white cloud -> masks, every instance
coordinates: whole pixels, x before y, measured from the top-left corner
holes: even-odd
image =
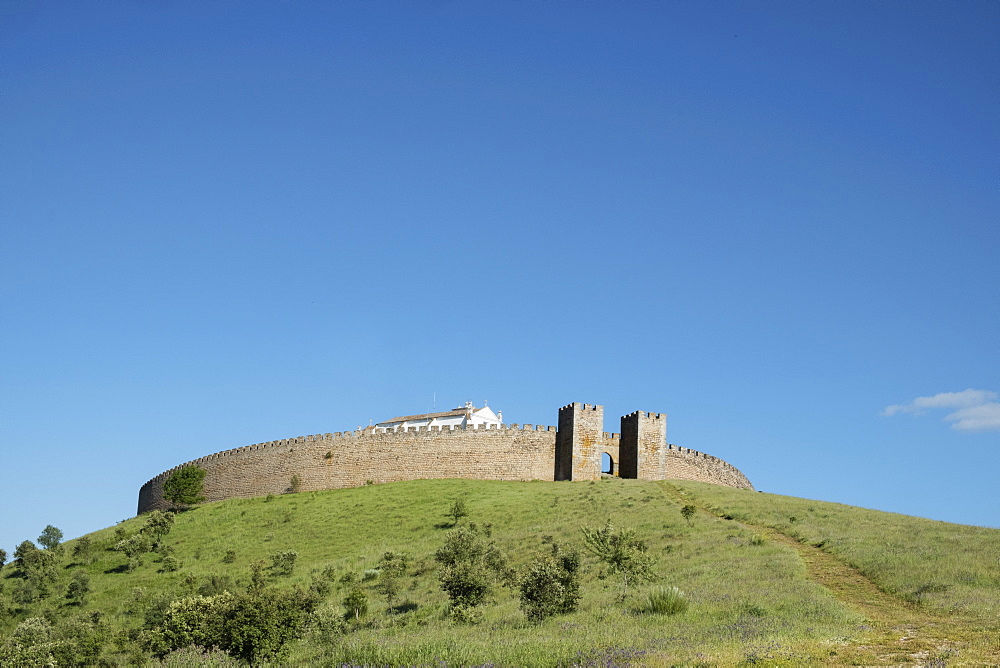
[[[945,420],[953,422],[952,428],[961,431],[983,431],[1000,430],[1000,403],[994,402],[989,402],[980,405],[961,409],[946,416]]]
[[[1000,403],[996,392],[984,390],[967,389],[960,392],[941,393],[933,396],[918,397],[908,404],[894,405],[887,406],[881,413],[885,416],[892,416],[901,413],[921,415],[928,409],[937,408],[951,408],[958,409],[945,416],[944,420],[951,422],[953,429],[966,432],[1000,430]]]

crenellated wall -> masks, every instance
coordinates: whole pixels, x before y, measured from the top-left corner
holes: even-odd
[[[488,427],[413,427],[393,430],[371,429],[320,434],[251,445],[220,452],[187,462],[158,475],[143,485],[139,492],[138,513],[167,508],[170,504],[163,498],[163,482],[182,466],[197,465],[206,471],[203,492],[207,501],[261,496],[292,491],[292,477],[297,477],[297,491],[323,490],[408,480],[442,478],[464,478],[525,481],[559,479],[560,461],[575,480],[599,478],[601,453],[611,454],[617,474],[626,442],[620,434],[600,431],[604,407],[587,404],[571,404],[560,411],[560,430],[550,426],[508,424]],[[636,436],[627,436],[641,445],[644,457],[662,461],[663,476],[754,489],[743,473],[722,460],[692,450],[665,444],[665,415],[637,412],[622,419],[637,424]],[[565,421],[573,426],[559,438]],[[564,450],[563,461],[557,454],[557,441]],[[637,477],[622,470],[623,477]]]
[[[367,484],[431,478],[473,478],[507,480],[552,480],[556,427],[511,424],[493,428],[412,427],[406,430],[384,431],[371,429],[315,435],[251,445],[206,456],[170,469],[148,481],[139,492],[138,513],[170,506],[162,497],[163,482],[179,467],[193,464],[205,469],[204,494],[208,501],[237,497],[244,498],[291,491],[292,477],[298,475],[299,491],[307,491],[359,486]]]

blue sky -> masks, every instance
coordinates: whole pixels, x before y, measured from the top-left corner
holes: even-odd
[[[1000,528],[996,479],[1000,461],[1000,85],[1000,12],[996,3],[589,2],[585,3],[34,2],[2,0],[0,4],[0,281],[0,546],[8,550],[52,523],[72,538],[133,515],[139,486],[163,469],[208,453],[261,441],[340,430],[398,415],[486,400],[511,422],[555,425],[557,407],[573,401],[605,404],[608,432],[631,410],[666,412],[670,442],[718,455],[742,469],[760,490]]]

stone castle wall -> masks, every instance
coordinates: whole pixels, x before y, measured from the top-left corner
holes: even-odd
[[[600,478],[600,454],[609,453],[618,474],[621,457],[626,455],[620,434],[600,431],[603,406],[572,404],[560,410],[560,428],[566,419],[574,423],[580,443],[566,445],[568,459],[563,463],[557,455],[557,429],[550,426],[508,424],[497,428],[421,427],[393,430],[368,429],[307,436],[252,445],[220,452],[187,462],[158,475],[143,485],[139,492],[138,513],[170,507],[163,497],[163,482],[181,466],[197,465],[206,471],[203,492],[207,501],[262,496],[293,491],[293,476],[297,481],[297,491],[313,491],[419,479],[462,478],[527,481],[560,479],[560,464],[576,480]],[[638,412],[624,418],[638,421],[643,459],[653,456],[663,461],[663,477],[693,480],[753,489],[748,479],[732,465],[709,455],[665,443],[665,415]],[[650,433],[659,434],[661,444],[658,455],[650,444]],[[581,415],[563,415],[565,409]],[[637,476],[657,479],[652,474]]]

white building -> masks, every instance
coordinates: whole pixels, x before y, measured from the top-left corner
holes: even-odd
[[[439,426],[446,427],[487,426],[498,426],[502,424],[502,411],[494,412],[486,405],[477,409],[472,402],[466,402],[465,406],[448,411],[398,417],[376,424],[374,428],[382,430],[392,430],[402,427],[435,427]]]

